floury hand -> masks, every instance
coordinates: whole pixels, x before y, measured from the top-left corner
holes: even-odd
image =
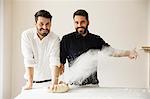
[[[129,52],[129,56],[127,56],[131,59],[136,59],[138,55],[137,51],[136,53],[136,48],[134,49]]]

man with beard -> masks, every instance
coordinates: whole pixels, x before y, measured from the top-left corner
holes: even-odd
[[[72,65],[79,56],[91,49],[99,49],[100,51],[105,50],[107,50],[104,52],[106,52],[110,55],[108,56],[121,57],[128,57],[132,59],[137,57],[137,54],[135,50],[130,50],[132,51],[126,50],[118,50],[113,48],[107,43],[99,36],[91,33],[88,31],[89,21],[88,14],[85,10],[81,9],[79,9],[73,14],[74,24],[76,31],[72,33],[68,34],[64,36],[63,37],[60,44],[60,55],[61,69],[63,73],[64,65],[66,63],[66,59],[67,59],[69,63],[69,65],[70,69]],[[84,80],[82,82],[78,83],[78,81],[74,82],[71,82],[71,84],[80,85],[94,84],[98,84],[99,82],[97,76],[97,70],[88,77]],[[76,72],[78,72],[77,70]],[[83,72],[85,72],[84,70]]]
[[[36,85],[35,86],[39,84],[39,86],[43,84],[44,85],[43,83],[47,83],[48,85],[52,84],[51,87],[55,87],[56,84],[57,86],[58,80],[57,76],[58,77],[57,73],[60,65],[60,59],[59,55],[60,49],[60,41],[58,36],[51,31],[51,25],[52,17],[50,13],[48,11],[44,10],[39,10],[35,15],[35,28],[32,28],[27,30],[22,33],[21,44],[22,53],[24,58],[25,70],[26,70],[25,75],[25,79],[27,80],[26,84],[23,88],[24,90],[28,90],[33,88],[34,86],[32,85]]]

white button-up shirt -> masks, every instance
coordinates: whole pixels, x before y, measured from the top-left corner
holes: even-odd
[[[60,59],[59,55],[60,51],[60,42],[59,37],[52,32],[51,32],[45,37],[41,40],[39,38],[37,34],[37,32],[36,28],[32,28],[27,30],[22,33],[21,44],[22,53],[24,57],[24,63],[26,68],[29,67],[34,67],[34,75],[33,80],[37,81],[48,80],[46,79],[51,79],[51,67],[54,66],[59,65],[60,63]],[[25,77],[26,79],[26,74]]]

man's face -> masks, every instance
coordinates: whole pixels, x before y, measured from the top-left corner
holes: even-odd
[[[89,23],[89,20],[88,22],[84,16],[76,15],[74,18],[74,24],[76,31],[82,35],[85,35],[87,32],[88,27]]]
[[[47,36],[50,31],[51,23],[49,18],[41,17],[39,15],[37,22],[36,21],[36,26],[38,34],[39,35],[43,37]]]

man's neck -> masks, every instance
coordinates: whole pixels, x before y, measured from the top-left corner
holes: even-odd
[[[84,38],[89,32],[88,29],[85,33],[81,34]]]
[[[84,38],[87,34],[87,31],[86,33],[82,34],[81,34]]]

